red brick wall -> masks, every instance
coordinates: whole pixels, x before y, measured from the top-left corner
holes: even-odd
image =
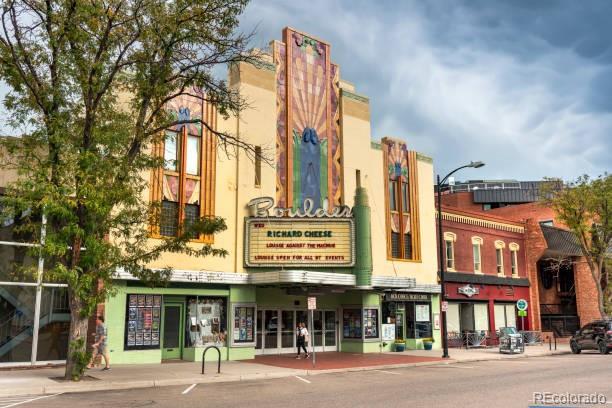
[[[442,195],[442,204],[445,205],[462,209],[466,210],[475,211],[479,212],[482,211],[482,205],[473,202],[473,194],[470,192],[459,192],[461,193],[446,194]]]
[[[534,202],[536,203],[531,203],[512,205],[487,211],[487,213],[496,216],[518,221],[526,221],[528,218],[538,222],[553,220],[553,225],[562,228],[566,227],[563,223],[559,221],[552,209],[541,204],[542,203]]]
[[[455,270],[458,272],[474,272],[472,240],[472,236],[477,236],[483,239],[483,244],[481,247],[481,269],[484,274],[493,275],[497,275],[497,265],[496,250],[494,242],[497,240],[503,241],[506,245],[503,251],[504,274],[508,277],[512,277],[511,266],[511,256],[509,246],[511,242],[515,243],[519,245],[518,258],[518,271],[519,277],[527,277],[525,258],[525,243],[522,234],[510,232],[444,220],[443,223],[443,231],[457,234],[457,239],[454,244]]]
[[[583,257],[581,257],[576,260],[574,267],[574,273],[576,293],[576,297],[577,309],[581,326],[587,324],[592,321],[601,318],[597,301],[598,297],[597,288],[587,263]]]
[[[540,307],[540,282],[538,274],[537,263],[542,256],[547,247],[546,242],[537,220],[533,219],[526,219],[525,239],[526,255],[527,271],[531,285],[530,298],[530,306],[527,311],[533,324],[533,330],[541,330]]]

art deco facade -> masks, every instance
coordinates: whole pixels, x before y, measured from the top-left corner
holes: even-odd
[[[212,128],[232,134],[255,147],[255,151],[270,159],[269,163],[243,151],[227,155],[207,127],[180,125],[166,131],[165,142],[155,147],[155,153],[165,158],[165,166],[146,175],[151,182],[145,197],[162,204],[161,222],[150,226],[151,242],[176,234],[182,225],[202,216],[213,215],[225,218],[228,229],[213,236],[193,236],[192,246],[210,243],[229,252],[226,258],[201,258],[167,253],[150,266],[157,268],[173,267],[174,273],[168,288],[149,289],[122,271],[117,271],[117,293],[99,308],[106,318],[112,360],[116,363],[150,363],[168,359],[201,360],[203,347],[213,344],[221,346],[223,359],[248,359],[257,354],[293,353],[298,322],[306,323],[317,351],[372,352],[392,349],[395,339],[405,339],[409,348],[423,348],[423,338],[434,338],[440,346],[439,291],[437,273],[432,160],[410,149],[409,139],[381,138],[371,134],[369,99],[341,77],[341,67],[333,62],[330,44],[287,27],[281,41],[273,41],[264,61],[256,66],[242,64],[229,69],[229,84],[246,98],[250,107],[227,121],[201,99],[193,97],[174,100],[169,107],[179,119],[201,118]],[[317,298],[312,322],[308,319],[307,298]],[[18,309],[22,306],[3,295],[8,308]],[[18,361],[2,355],[0,360]],[[14,290],[0,283],[2,290]]]

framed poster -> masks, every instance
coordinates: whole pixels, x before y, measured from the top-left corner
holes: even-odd
[[[416,305],[415,306],[415,320],[418,322],[429,322],[430,320],[429,304],[418,304]]]
[[[158,349],[160,346],[161,311],[162,303],[162,295],[147,295],[127,294],[124,350]]]
[[[234,304],[232,307],[232,343],[235,345],[251,345],[255,343],[256,323],[255,319],[256,313],[256,308],[255,304]]]
[[[385,341],[391,341],[395,340],[395,324],[382,324],[382,340]]]

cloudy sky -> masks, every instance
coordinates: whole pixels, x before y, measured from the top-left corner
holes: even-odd
[[[370,97],[373,138],[378,139],[386,135],[405,138],[411,148],[434,157],[437,172],[444,173],[471,160],[482,160],[487,164],[484,168],[464,170],[457,179],[508,178],[537,180],[547,175],[570,179],[585,173],[595,176],[612,169],[612,28],[608,21],[612,11],[611,1],[472,1],[342,1],[318,0],[294,1],[253,0],[242,17],[241,30],[257,30],[254,46],[266,46],[271,39],[280,39],[283,26],[290,26],[332,43],[332,59],[340,65],[341,77],[356,84],[358,92]]]

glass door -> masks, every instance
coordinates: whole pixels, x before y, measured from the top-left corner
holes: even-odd
[[[314,341],[315,351],[323,351],[323,311],[319,310],[315,310],[313,313],[313,323],[314,329],[312,333],[310,333]]]
[[[263,327],[262,322],[262,310],[257,310],[256,317],[256,330],[255,334],[256,340],[256,344],[255,349],[258,350],[262,350],[262,331]],[[258,353],[257,350],[256,353]]]
[[[264,353],[270,354],[278,353],[277,347],[278,348],[279,320],[279,315],[277,310],[265,310],[264,313],[264,334],[263,332]]]
[[[281,310],[281,321],[280,323],[281,327],[280,331],[281,341],[280,339],[281,344],[282,352],[291,352],[295,351],[296,332],[295,331],[296,327],[295,318],[295,311],[291,310]]]
[[[324,351],[336,351],[337,349],[336,341],[337,337],[336,322],[336,311],[324,311],[325,320],[324,333]]]
[[[162,337],[163,342],[162,347],[162,359],[180,359],[182,356],[182,304],[164,304],[163,332]]]

